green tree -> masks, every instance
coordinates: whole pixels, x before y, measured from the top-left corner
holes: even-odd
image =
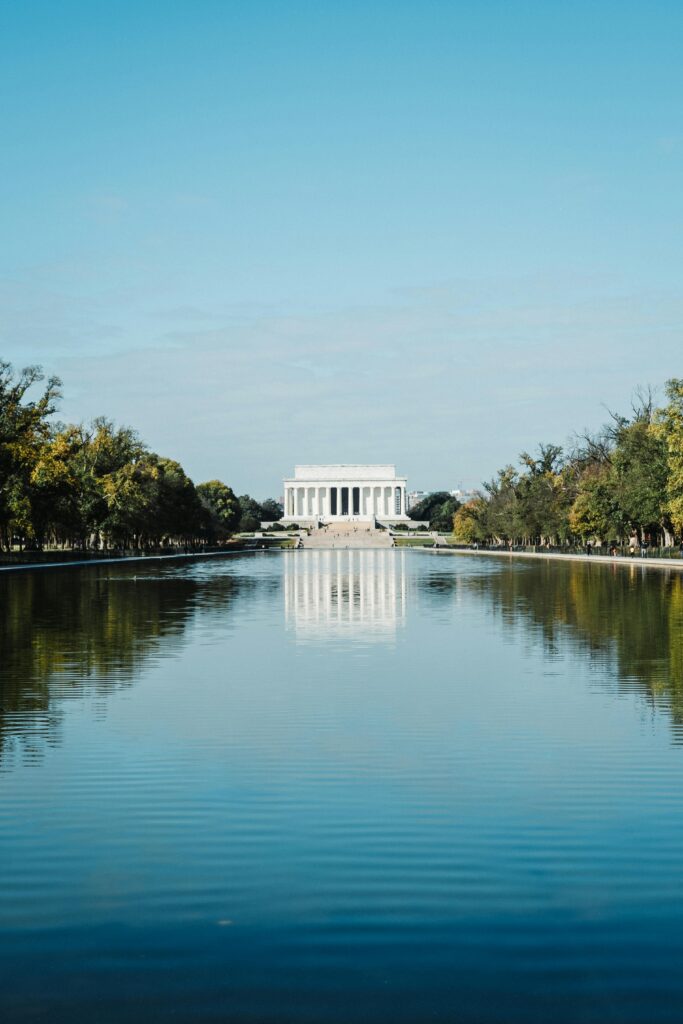
[[[604,539],[612,537],[619,532],[619,518],[611,467],[607,465],[593,464],[585,469],[580,479],[576,496],[568,515],[569,530],[576,536],[586,539],[593,537]]]
[[[264,521],[278,521],[283,515],[283,505],[270,497],[263,502],[261,504],[261,516]]]
[[[220,539],[226,538],[236,530],[239,524],[242,514],[239,501],[230,487],[218,480],[213,480],[198,485],[196,489],[199,499],[207,514],[207,527],[211,536]]]
[[[0,542],[5,546],[11,545],[13,531],[17,530],[30,535],[32,529],[29,490],[31,477],[44,445],[51,435],[49,417],[54,413],[60,394],[61,381],[56,377],[50,377],[36,400],[29,398],[29,390],[46,379],[39,366],[29,366],[16,373],[10,363],[0,360]]]
[[[25,493],[27,506],[30,511],[30,523],[28,530],[37,547],[41,550],[48,538],[63,540],[72,534],[74,523],[74,499],[77,493],[76,456],[81,444],[81,438],[76,428],[68,427],[54,430],[53,435],[39,446],[29,478],[25,483]]]
[[[556,542],[565,538],[568,531],[568,514],[572,499],[571,475],[565,471],[562,449],[555,445],[539,445],[539,457],[534,457],[525,452],[519,457],[526,471],[518,480],[515,487],[518,505],[517,514],[524,538],[531,543]]]
[[[476,542],[483,542],[486,538],[486,521],[487,505],[486,501],[482,496],[478,497],[460,506],[456,511],[453,517],[453,533],[456,540],[462,543],[470,544]]]
[[[248,494],[239,497],[240,513],[239,532],[252,532],[259,529],[262,518],[262,509],[260,504]]]
[[[498,476],[483,485],[488,497],[488,502],[486,518],[487,535],[498,540],[509,541],[514,540],[522,536],[524,532],[524,526],[517,489],[519,480],[518,475],[513,466],[510,465],[498,471]]]
[[[683,379],[673,378],[667,382],[665,390],[668,402],[656,419],[658,433],[662,440],[666,451],[667,472],[666,495],[666,510],[677,534],[683,537]]]
[[[431,529],[450,533],[452,529],[453,516],[461,504],[445,490],[431,493],[411,509],[408,514],[411,519],[417,521],[428,521]]]
[[[155,455],[151,455],[146,458],[156,471],[155,508],[147,528],[150,534],[160,540],[168,541],[174,538],[189,541],[198,536],[203,514],[203,509],[192,480],[186,474],[182,466],[177,461]]]
[[[122,485],[126,476],[124,469],[130,466],[129,475],[147,450],[136,432],[130,427],[117,427],[105,417],[97,417],[88,428],[81,426],[72,429],[78,431],[81,444],[75,448],[73,470],[76,482],[73,497],[71,517],[72,534],[81,546],[105,544],[111,531],[117,529],[117,516],[123,516],[122,500],[115,497],[118,486]]]
[[[158,544],[172,540],[190,541],[199,535],[203,516],[203,509],[192,482],[186,475],[178,462],[151,453],[147,453],[134,463],[128,463],[104,479],[105,492],[108,508],[105,530],[117,543],[126,544],[132,541],[136,547]]]
[[[653,537],[669,524],[666,515],[668,465],[667,460],[667,445],[660,433],[644,418],[638,418],[634,422],[622,424],[618,430],[616,446],[612,456],[612,464],[619,533],[623,535],[631,529]]]
[[[449,497],[446,501],[435,510],[430,521],[430,525],[431,529],[444,533],[451,533],[453,528],[453,522],[454,516],[461,504],[455,497]]]

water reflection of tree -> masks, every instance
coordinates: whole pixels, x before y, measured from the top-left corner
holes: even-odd
[[[169,571],[160,576],[158,570],[145,566],[133,571],[131,567],[107,567],[7,575],[0,579],[0,762],[9,746],[20,743],[26,752],[37,752],[57,738],[63,700],[88,695],[104,695],[133,681],[143,662],[162,648],[169,651],[182,642],[189,624],[202,612],[225,611],[238,592],[253,586],[255,581],[227,574],[201,576]]]
[[[541,638],[548,651],[556,651],[567,641],[578,643],[591,658],[613,666],[620,686],[640,688],[652,700],[666,701],[676,725],[683,725],[683,575],[675,571],[646,571],[636,567],[594,565],[583,563],[562,564],[555,561],[531,565],[519,563],[476,574],[437,572],[425,581],[431,592],[445,594],[457,587],[478,595],[489,602],[506,623],[519,624]]]

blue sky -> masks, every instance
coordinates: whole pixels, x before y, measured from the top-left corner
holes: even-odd
[[[179,459],[197,481],[218,476],[242,492],[275,495],[295,462],[395,462],[413,487],[473,486],[540,440],[564,443],[574,430],[599,425],[610,408],[627,408],[634,386],[683,375],[683,61],[683,4],[670,2],[338,2],[48,2],[5,3],[0,6],[0,354],[19,365],[36,361],[64,378],[63,419],[81,420],[102,413],[137,427],[153,449]]]

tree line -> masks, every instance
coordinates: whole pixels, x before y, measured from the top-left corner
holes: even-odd
[[[11,364],[0,359],[0,547],[8,551],[14,546],[38,549],[53,546],[87,549],[133,548],[140,549],[222,542],[236,531],[257,529],[262,519],[280,518],[282,508],[272,499],[260,504],[248,495],[237,497],[230,487],[218,479],[195,485],[178,462],[150,451],[133,428],[116,426],[110,419],[99,417],[89,424],[64,424],[53,419],[61,396],[61,382],[55,375],[46,379],[39,365],[15,371]]]
[[[567,452],[555,444],[540,444],[536,454],[521,453],[518,466],[506,465],[486,484],[476,498],[458,509],[453,518],[454,536],[463,543],[501,543],[560,546],[579,543],[672,545],[683,538],[683,379],[670,379],[665,386],[666,403],[658,408],[649,389],[637,391],[628,416],[610,412],[610,419],[597,433],[577,435]]]

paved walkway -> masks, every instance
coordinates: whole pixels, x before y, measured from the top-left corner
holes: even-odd
[[[519,558],[526,559],[571,561],[642,567],[683,571],[683,559],[677,557],[671,558],[631,556],[586,555],[577,553],[541,552],[512,552],[501,550],[456,548],[450,547],[428,548],[419,548],[433,555],[456,555],[507,558],[508,559]]]

